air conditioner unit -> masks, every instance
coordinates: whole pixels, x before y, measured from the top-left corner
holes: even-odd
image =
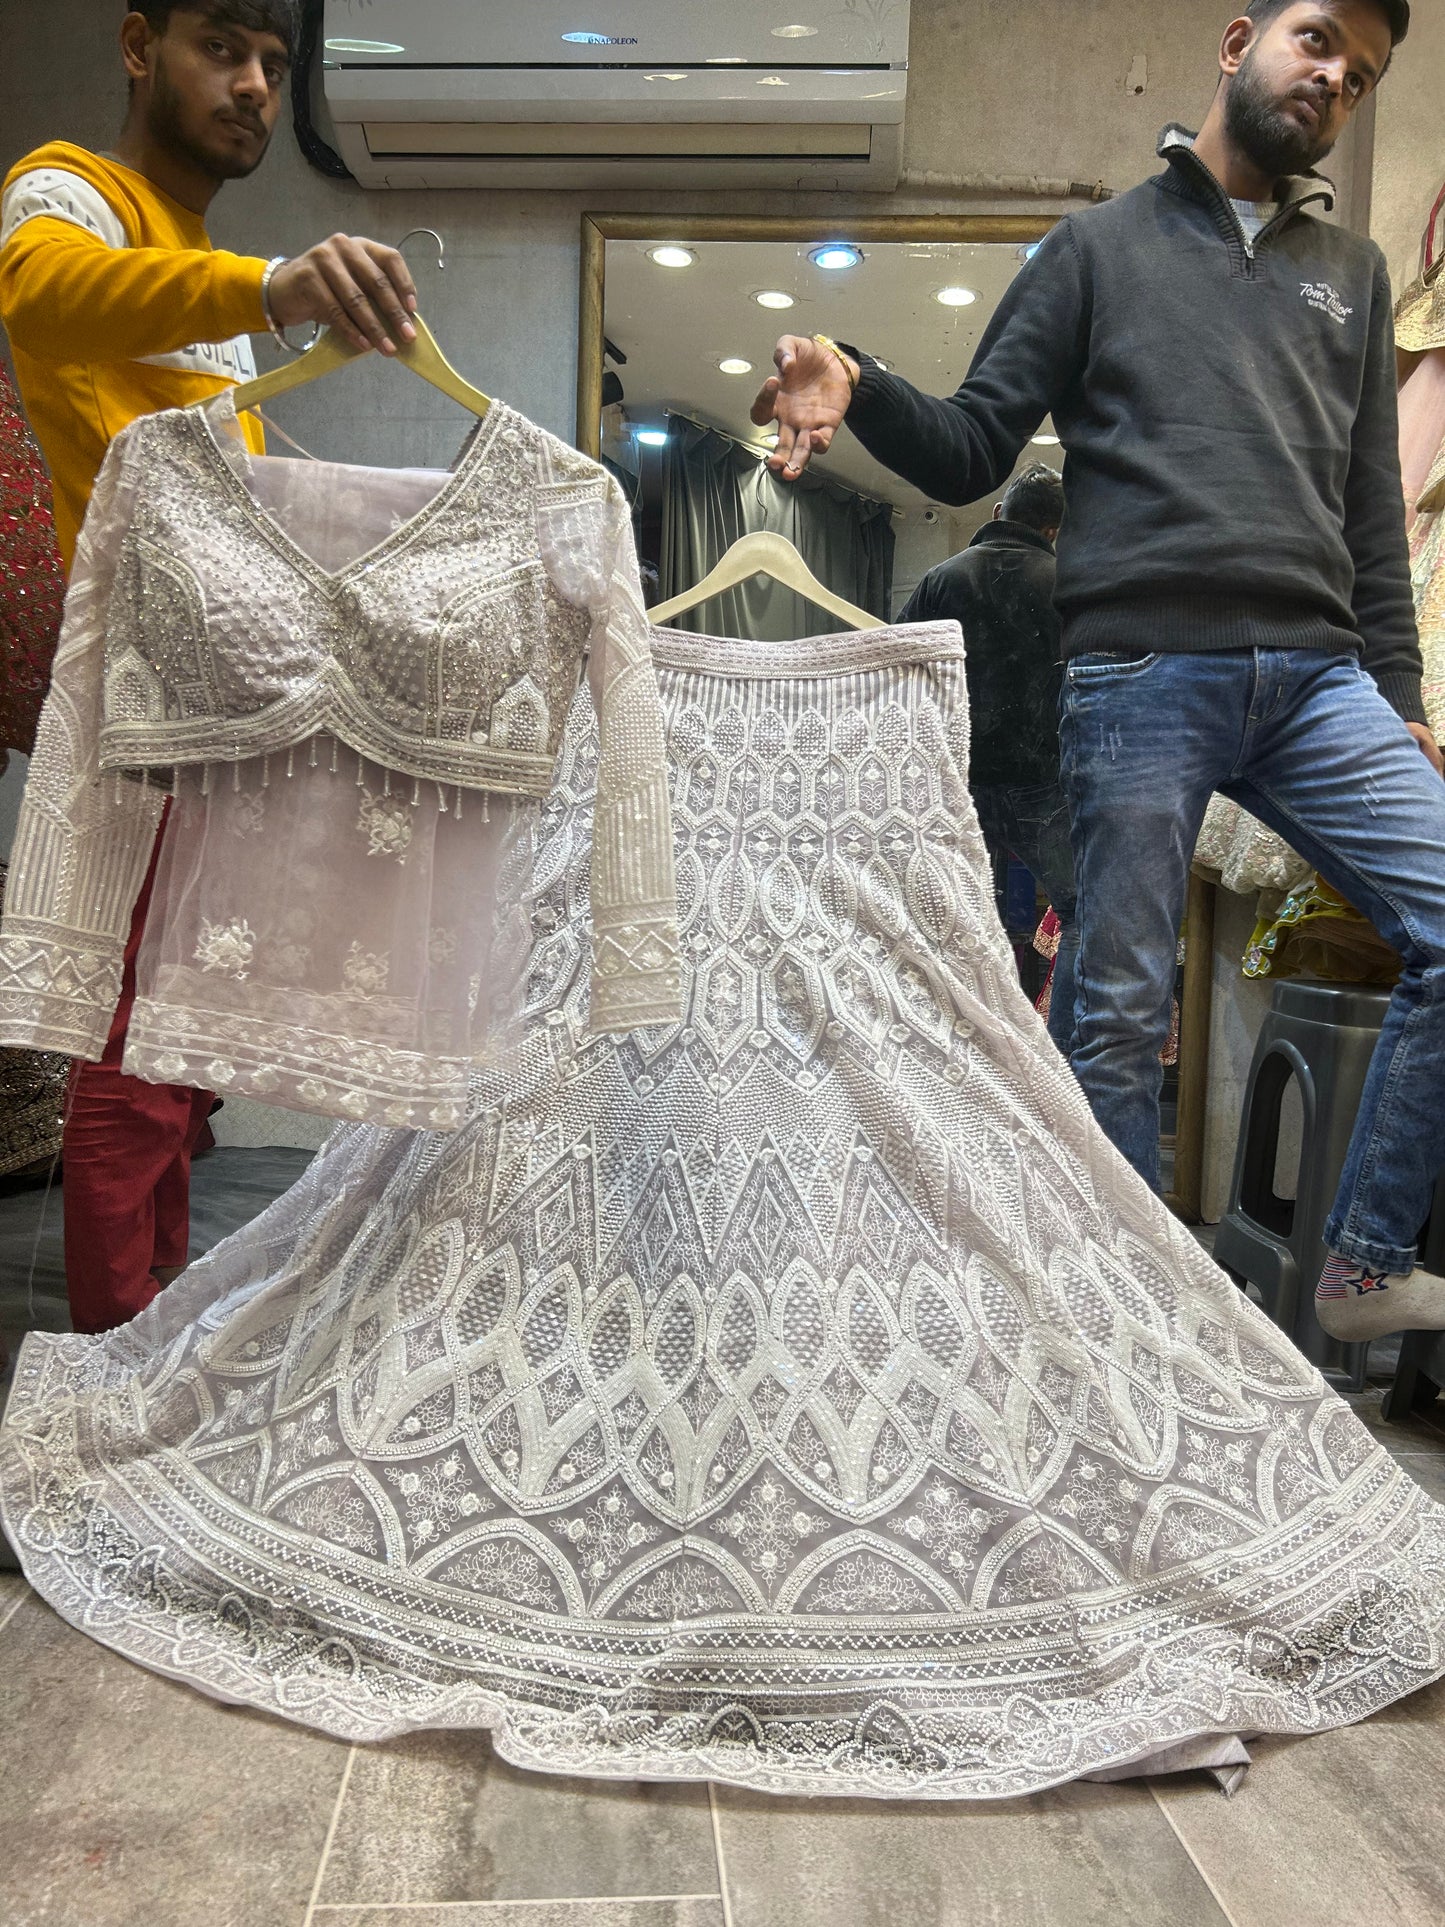
[[[887,190],[900,173],[907,62],[909,0],[595,0],[325,0],[323,86],[339,152],[365,187],[813,187]]]

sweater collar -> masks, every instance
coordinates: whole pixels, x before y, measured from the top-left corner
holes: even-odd
[[[1170,169],[1162,184],[1172,191],[1219,206],[1229,207],[1229,200],[1220,182],[1193,150],[1197,134],[1178,124],[1170,124],[1161,134],[1157,150]],[[1278,212],[1270,224],[1272,228],[1290,218],[1306,206],[1318,202],[1327,210],[1335,206],[1335,187],[1328,178],[1316,172],[1305,175],[1285,177],[1278,185]]]
[[[1044,534],[1024,524],[1004,518],[984,524],[973,537],[969,546],[1026,546],[1036,548],[1051,556],[1055,553],[1053,545]]]

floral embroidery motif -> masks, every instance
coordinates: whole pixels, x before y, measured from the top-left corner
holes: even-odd
[[[252,793],[241,792],[234,794],[228,814],[228,822],[231,833],[239,837],[248,837],[261,834],[264,830],[266,809],[266,795],[264,791]]]
[[[436,1538],[439,1533],[463,1520],[479,1517],[491,1509],[478,1491],[464,1480],[462,1459],[454,1451],[444,1459],[423,1468],[388,1472],[387,1477],[401,1498],[415,1544],[423,1546]]]
[[[256,948],[256,933],[243,918],[237,917],[222,924],[203,921],[200,937],[193,953],[205,972],[217,972],[240,981],[247,979]]]
[[[659,1537],[659,1528],[643,1521],[626,1493],[614,1488],[578,1515],[566,1520],[561,1529],[566,1538],[577,1551],[581,1570],[594,1588],[611,1576],[628,1556]]]
[[[287,940],[279,940],[269,946],[267,956],[270,967],[283,979],[300,980],[309,967],[312,953],[310,945]]]
[[[362,1498],[354,1492],[328,1484],[310,1485],[301,1495],[286,1499],[278,1509],[281,1516],[308,1533],[355,1551],[374,1553],[379,1550],[379,1536],[375,1521]]]
[[[375,795],[368,789],[362,788],[356,827],[368,838],[368,856],[381,855],[394,858],[399,864],[404,864],[413,839],[415,811],[398,796]]]
[[[918,1493],[913,1510],[894,1520],[890,1527],[913,1543],[923,1545],[949,1574],[960,1574],[972,1567],[984,1535],[993,1523],[1005,1515],[971,1501],[968,1495],[942,1478],[934,1478]]]
[[[781,1482],[770,1475],[762,1477],[743,1504],[720,1520],[721,1530],[738,1543],[752,1568],[769,1579],[786,1569],[798,1544],[826,1529],[826,1521],[798,1506]]]
[[[850,1615],[909,1613],[925,1611],[937,1603],[911,1576],[875,1554],[860,1554],[837,1562],[820,1585],[814,1588],[807,1604],[811,1610]]]
[[[543,1609],[556,1608],[558,1589],[535,1552],[510,1539],[492,1539],[455,1561],[445,1575],[445,1583],[508,1600],[518,1605]]]
[[[358,941],[353,940],[342,966],[342,976],[345,989],[363,999],[383,992],[387,987],[390,969],[389,959],[383,954],[363,951]]]

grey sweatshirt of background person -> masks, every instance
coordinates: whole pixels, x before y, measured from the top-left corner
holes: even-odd
[[[1047,414],[1065,445],[1066,518],[1057,543],[1057,593],[1065,657],[1098,650],[1186,653],[1257,647],[1354,651],[1401,717],[1422,724],[1421,666],[1402,505],[1391,290],[1379,247],[1306,211],[1334,201],[1329,183],[1314,175],[1283,183],[1280,209],[1250,248],[1230,201],[1181,128],[1167,129],[1159,144],[1166,171],[1108,203],[1062,218],[1015,279],[982,339],[967,379],[950,399],[931,398],[850,347],[863,370],[845,422],[874,456],[929,495],[958,505],[998,488]]]

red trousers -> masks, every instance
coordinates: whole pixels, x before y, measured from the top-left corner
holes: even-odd
[[[66,1276],[72,1323],[77,1332],[96,1333],[127,1323],[148,1305],[161,1288],[156,1269],[185,1266],[188,1257],[190,1162],[213,1103],[213,1094],[131,1078],[120,1069],[135,990],[135,964],[151,894],[161,835],[134,914],[126,951],[121,995],[101,1062],[79,1062],[72,1068],[63,1142],[63,1196]]]

